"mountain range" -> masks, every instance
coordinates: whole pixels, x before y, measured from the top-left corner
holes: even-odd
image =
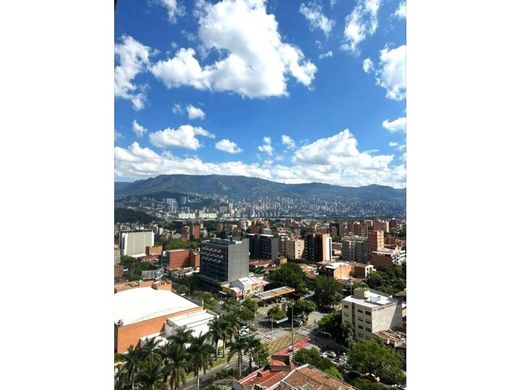
[[[239,200],[256,199],[260,197],[283,197],[313,199],[320,199],[324,201],[377,201],[393,203],[404,208],[406,195],[406,189],[396,189],[388,186],[372,185],[357,187],[347,187],[320,183],[286,184],[257,178],[241,176],[211,175],[191,175],[175,174],[173,175],[160,175],[156,177],[132,182],[115,182],[115,194],[117,199],[129,196],[147,196],[159,193],[180,193],[206,195],[224,195],[231,199]]]

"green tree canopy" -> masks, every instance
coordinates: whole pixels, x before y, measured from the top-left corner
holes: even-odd
[[[319,352],[317,348],[313,348],[309,349],[304,348],[299,350],[293,354],[293,360],[299,363],[304,364],[310,364],[324,371],[335,366],[329,359],[321,357]]]
[[[351,326],[348,323],[345,327],[342,323],[342,311],[335,311],[335,312],[327,314],[320,319],[319,324],[320,329],[331,334],[332,338],[339,344],[343,346],[349,350],[353,342],[353,334]]]
[[[281,309],[280,305],[276,304],[268,310],[267,315],[267,316],[270,320],[277,321],[286,317],[286,313]]]
[[[405,374],[403,370],[404,366],[402,357],[399,353],[392,350],[377,339],[368,339],[370,340],[359,341],[354,343],[351,349],[349,356],[350,363],[353,369],[365,373],[370,373],[374,374],[380,378],[382,382],[389,384],[405,383]]]
[[[321,307],[329,307],[339,303],[342,298],[342,288],[341,284],[334,279],[334,278],[322,275],[317,277],[315,283],[315,293],[314,297],[317,304]]]
[[[285,286],[295,288],[297,292],[301,293],[306,291],[306,275],[298,265],[294,263],[285,263],[276,270],[270,274],[269,278],[274,285],[278,287]]]
[[[366,284],[371,288],[388,294],[394,294],[405,289],[406,287],[406,261],[402,265],[393,265],[380,267],[377,271],[369,274],[366,280]]]
[[[301,299],[294,302],[292,311],[295,317],[298,317],[302,315],[307,315],[312,312],[316,310],[316,305],[314,302],[307,300]],[[288,313],[289,318],[291,314],[291,310],[289,307],[288,312]]]

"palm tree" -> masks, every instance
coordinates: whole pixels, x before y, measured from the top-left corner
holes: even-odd
[[[123,363],[119,367],[123,374],[125,382],[131,386],[129,387],[133,390],[137,373],[139,368],[139,364],[142,359],[142,350],[138,349],[131,345],[125,354],[117,354],[117,360]]]
[[[182,344],[183,345],[189,342],[192,335],[193,330],[188,330],[186,326],[185,326],[178,328],[175,333],[171,336],[168,337],[168,340],[178,344]]]
[[[158,345],[160,341],[157,337],[152,337],[154,338],[146,338],[142,343],[141,348],[140,346],[141,358],[142,360],[146,359],[149,355],[158,353]]]
[[[202,370],[205,375],[207,368],[213,365],[212,357],[213,353],[213,347],[206,343],[207,338],[207,334],[197,337],[195,336],[190,339],[190,346],[187,351],[189,355],[189,362],[194,373],[195,373],[197,382],[197,390],[199,390],[199,381],[200,371]]]
[[[165,364],[164,368],[165,380],[169,382],[170,389],[175,390],[179,390],[181,382],[184,386],[186,382],[186,374],[189,370],[188,355],[185,345],[173,342],[170,342],[161,349],[161,354],[164,358]]]
[[[249,370],[252,371],[253,355],[261,346],[261,342],[258,339],[253,336],[249,336],[245,338],[244,339],[246,346],[243,352],[249,355]]]
[[[215,346],[215,360],[219,359],[218,358],[218,342],[223,339],[224,345],[224,355],[225,353],[225,344],[224,340],[226,336],[226,323],[222,317],[217,317],[212,320],[209,325],[209,334],[211,339]]]
[[[225,336],[223,342],[224,340],[224,358],[225,356],[225,346],[226,342],[230,342],[238,338],[238,332],[240,328],[240,324],[238,321],[238,317],[236,316],[230,315],[226,315],[222,317],[224,322],[225,322]]]
[[[248,344],[245,338],[238,338],[231,344],[230,349],[230,353],[228,357],[228,363],[234,355],[237,354],[238,372],[239,379],[242,375],[242,370],[243,354],[246,350],[248,346]]]
[[[137,375],[137,382],[143,386],[143,390],[165,390],[165,385],[163,381],[163,366],[162,359],[156,354],[149,354],[145,359],[141,361],[139,367],[139,371]]]

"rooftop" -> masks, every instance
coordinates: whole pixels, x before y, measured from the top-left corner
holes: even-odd
[[[397,300],[393,298],[389,295],[371,289],[367,289],[368,293],[365,297],[361,298],[356,298],[353,294],[343,299],[342,302],[351,302],[365,307],[372,308],[382,307],[383,306],[397,304]]]
[[[156,290],[150,287],[138,288],[119,292],[114,295],[114,322],[117,323],[121,320],[124,325],[140,322],[149,319],[169,314],[173,314],[188,309],[198,307],[196,304],[172,292],[163,290]]]

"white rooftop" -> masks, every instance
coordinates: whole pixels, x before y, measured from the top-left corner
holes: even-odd
[[[397,303],[397,300],[388,295],[382,293],[371,289],[369,289],[368,297],[364,298],[356,298],[352,295],[347,297],[342,300],[344,302],[351,302],[356,304],[362,306],[370,308],[374,308]]]
[[[172,292],[163,290],[156,290],[150,287],[136,288],[123,291],[114,294],[114,322],[117,323],[122,320],[124,325],[140,322],[149,319],[169,314],[173,314],[188,309],[198,307],[196,304]]]
[[[203,312],[191,313],[177,317],[169,318],[167,323],[173,325],[174,329],[185,327],[189,330],[192,330],[192,335],[197,337],[206,334],[209,330],[209,322],[216,316],[206,311]]]

